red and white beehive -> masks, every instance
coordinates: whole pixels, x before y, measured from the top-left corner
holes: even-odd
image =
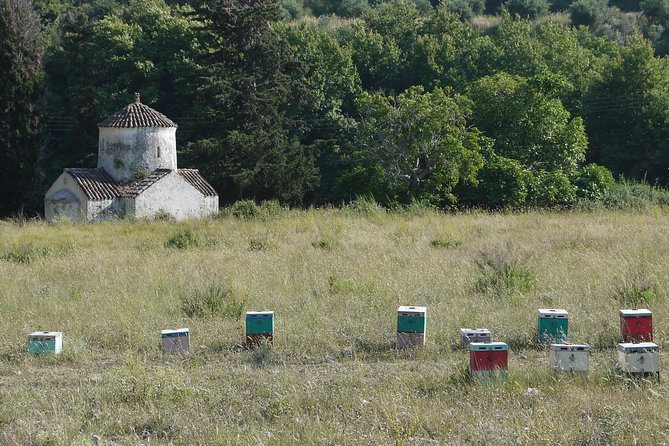
[[[620,322],[622,337],[624,343],[652,342],[653,338],[652,313],[649,309],[620,309]]]
[[[474,342],[469,344],[470,356],[470,375],[474,378],[480,379],[499,378],[506,379],[508,376],[508,344],[501,342],[492,342],[480,343]]]

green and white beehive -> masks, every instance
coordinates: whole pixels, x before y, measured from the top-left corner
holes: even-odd
[[[566,342],[568,333],[568,312],[563,309],[538,309],[538,341],[541,343],[562,343]]]
[[[406,348],[414,346],[421,346],[425,344],[426,338],[426,324],[427,316],[426,314],[427,308],[420,306],[399,306],[397,313],[397,344],[398,348]]]
[[[62,350],[62,345],[63,341],[62,332],[55,332],[43,331],[41,332],[34,332],[28,335],[28,349],[31,354],[59,354]]]

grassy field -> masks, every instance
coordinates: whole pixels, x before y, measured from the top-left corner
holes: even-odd
[[[615,345],[619,338],[618,309],[645,305],[654,312],[656,342],[665,347],[668,339],[669,211],[652,208],[642,212],[487,214],[392,214],[346,210],[285,211],[268,218],[242,220],[230,217],[198,222],[119,222],[92,224],[0,223],[0,445],[90,445],[93,433],[105,445],[323,444],[488,445],[524,444],[641,445],[667,444],[669,440],[669,386],[665,370],[660,382],[626,380],[617,375]],[[594,348],[588,377],[550,374],[547,351],[535,345],[537,308],[566,308],[570,314],[570,341],[588,343]],[[510,346],[509,382],[488,386],[467,380],[468,353],[458,349],[459,327],[486,327]],[[427,346],[421,350],[398,351],[393,347],[397,305],[428,306]],[[244,311],[273,308],[277,317],[274,348],[243,349]],[[64,332],[64,352],[56,357],[31,357],[26,352],[27,334],[38,329]],[[163,355],[160,350],[160,329],[190,327],[192,340],[190,355]]]

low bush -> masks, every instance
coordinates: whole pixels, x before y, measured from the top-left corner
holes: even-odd
[[[241,200],[236,202],[230,207],[230,211],[232,215],[236,218],[241,219],[252,219],[261,217],[262,213],[261,208],[252,200]]]
[[[165,243],[165,248],[186,249],[196,247],[200,245],[201,243],[199,238],[195,232],[189,229],[187,229],[178,232],[170,237],[168,239]]]
[[[218,285],[212,285],[204,289],[197,290],[191,295],[182,297],[181,306],[182,311],[186,316],[194,318],[219,317],[236,320],[242,317],[245,304],[245,300],[238,297],[227,287]]]
[[[486,251],[481,251],[479,257],[475,262],[481,274],[475,285],[475,292],[490,294],[495,297],[506,298],[516,301],[522,298],[522,293],[529,291],[534,288],[535,280],[534,275],[528,266],[530,255],[521,255],[509,243],[505,248]]]
[[[617,278],[614,284],[614,299],[621,305],[634,308],[649,306],[657,299],[659,291],[659,287],[656,281],[651,277],[639,271]]]

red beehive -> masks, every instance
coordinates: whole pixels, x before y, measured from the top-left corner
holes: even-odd
[[[628,343],[650,342],[653,340],[652,327],[652,312],[647,309],[624,309],[620,311],[620,323],[623,342]]]
[[[473,377],[506,376],[508,365],[508,345],[502,342],[492,342],[488,343],[470,343],[470,372]]]

